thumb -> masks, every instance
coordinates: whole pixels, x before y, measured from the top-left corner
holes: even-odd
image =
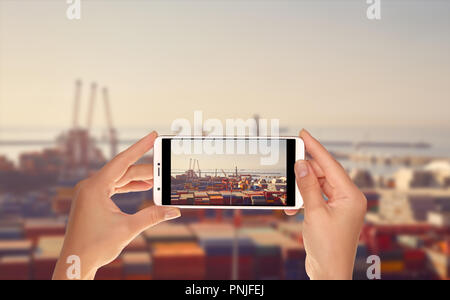
[[[181,216],[181,213],[179,209],[174,207],[154,206],[150,206],[142,210],[131,216],[131,226],[133,231],[139,233],[147,229],[164,221],[172,220]]]
[[[305,212],[306,215],[310,211],[323,207],[325,204],[320,185],[318,180],[313,169],[308,161],[302,160],[298,160],[295,165],[295,169],[296,179],[299,190],[304,202]]]

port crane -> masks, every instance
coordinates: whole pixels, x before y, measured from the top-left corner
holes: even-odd
[[[222,168],[221,170],[224,175],[224,176],[228,178],[228,176],[224,170]]]
[[[189,163],[189,168],[187,172],[188,178],[193,178],[197,176],[200,178],[201,176],[201,170],[200,168],[198,159],[194,159],[190,158]],[[198,176],[195,172],[195,169],[197,165]]]
[[[107,88],[103,86],[102,90],[103,102],[106,122],[108,133],[108,142],[110,146],[110,157],[113,157],[117,155],[118,143],[117,131],[114,126],[112,116],[110,105],[109,93]],[[91,85],[91,91],[88,105],[88,109],[86,125],[86,132],[90,135],[92,128],[95,106],[97,94],[97,85],[94,81]],[[75,113],[78,114],[78,112]]]
[[[197,164],[198,172],[199,176],[198,174],[199,178],[201,178],[201,170],[199,164],[199,160],[198,159],[196,160]]]
[[[65,158],[64,166],[62,170],[61,177],[83,176],[87,174],[91,165],[101,163],[104,159],[94,140],[91,135],[95,104],[97,96],[97,85],[95,82],[91,83],[86,122],[86,127],[80,126],[79,118],[81,101],[82,82],[79,78],[75,83],[74,106],[72,114],[72,128],[58,137],[57,142]],[[118,146],[117,132],[113,125],[112,117],[109,100],[108,90],[103,87],[103,94],[104,106],[108,130],[108,140],[111,151],[111,158],[117,154],[117,144]]]
[[[97,85],[94,81],[91,85],[91,91],[90,95],[88,112],[86,126],[88,132],[90,132],[92,125],[93,116],[95,105],[97,93]]]
[[[110,146],[110,153],[111,157],[115,157],[117,154],[118,142],[117,131],[113,125],[112,115],[110,105],[109,94],[108,90],[105,86],[102,91],[104,103],[105,112],[108,129],[108,134]]]
[[[76,129],[79,127],[78,120],[80,106],[80,102],[82,85],[82,81],[78,79],[78,80],[75,81],[75,91],[74,102],[73,119],[72,129]]]

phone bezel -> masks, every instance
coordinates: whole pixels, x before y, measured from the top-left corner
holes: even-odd
[[[295,187],[294,197],[294,206],[271,206],[273,205],[261,206],[239,205],[233,206],[203,205],[175,205],[165,204],[163,200],[164,194],[168,194],[170,197],[170,176],[168,177],[169,181],[163,177],[164,170],[170,169],[170,160],[163,156],[163,140],[171,140],[175,138],[182,139],[200,140],[211,139],[249,139],[264,139],[295,140],[295,161],[305,159],[305,151],[303,141],[297,137],[249,137],[205,136],[170,136],[166,135],[157,137],[154,146],[154,189],[153,187],[154,203],[157,205],[176,207],[186,209],[247,209],[270,210],[295,209],[300,209],[303,205],[303,201],[297,185],[295,182],[295,175],[293,172],[294,165],[292,164],[291,170],[288,169],[290,181]]]

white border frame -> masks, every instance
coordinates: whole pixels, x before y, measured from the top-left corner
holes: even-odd
[[[198,140],[211,139],[209,138],[226,140],[229,139],[249,139],[247,140],[255,139],[259,140],[264,139],[277,139],[281,140],[294,139],[296,140],[296,160],[305,160],[305,149],[303,140],[297,137],[257,137],[235,136],[172,136],[164,135],[159,137],[155,140],[154,147],[154,155],[153,159],[154,173],[154,179],[153,196],[155,205],[162,206],[162,140],[165,139],[181,138]],[[228,206],[196,205],[167,205],[165,206],[176,207],[184,209],[236,209],[271,210],[283,210],[288,209],[293,210],[303,208],[303,200],[295,180],[294,180],[296,188],[295,197],[295,206],[285,207],[287,206]]]

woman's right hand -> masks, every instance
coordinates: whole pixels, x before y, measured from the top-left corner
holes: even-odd
[[[364,195],[354,184],[344,169],[320,143],[305,130],[301,130],[300,136],[304,141],[306,150],[313,159],[296,162],[295,169],[297,183],[304,202],[303,240],[306,253],[306,271],[310,279],[352,279],[354,262],[361,229],[363,224],[367,206],[367,201]],[[297,211],[287,210],[287,215],[293,215]],[[323,194],[327,196],[328,202],[324,199]]]

